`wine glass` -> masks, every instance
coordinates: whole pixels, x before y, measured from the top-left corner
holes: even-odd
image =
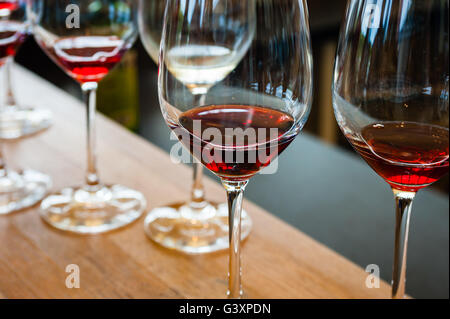
[[[38,19],[34,28],[35,38],[47,55],[69,75],[79,82],[86,97],[87,115],[87,168],[85,184],[80,187],[66,188],[45,198],[41,205],[41,215],[50,225],[63,230],[79,233],[99,233],[125,226],[138,218],[145,208],[146,203],[142,194],[125,186],[103,184],[99,179],[96,166],[95,135],[96,93],[98,83],[121,59],[137,38],[137,2],[132,0],[63,0],[59,1],[41,0],[34,3]]]
[[[208,253],[228,248],[228,207],[226,203],[217,203],[206,200],[203,182],[203,167],[201,163],[194,159],[193,168],[193,187],[190,200],[186,202],[174,203],[167,206],[155,208],[148,214],[145,220],[145,231],[150,238],[163,246],[183,252],[193,254]],[[237,31],[229,30],[237,35],[235,39],[230,41],[245,41],[240,46],[238,55],[234,59],[233,63],[228,69],[218,70],[213,63],[206,65],[202,59],[208,59],[214,54],[213,47],[204,45],[195,46],[195,42],[191,42],[189,47],[184,48],[180,47],[179,52],[184,55],[189,48],[196,57],[188,60],[185,71],[172,74],[181,80],[198,100],[202,99],[211,87],[231,72],[233,66],[237,65],[240,59],[249,47],[255,31],[254,16],[247,17],[253,21],[248,28],[241,30],[236,29],[241,25],[249,22],[238,20],[243,17],[233,18],[234,27]],[[166,1],[160,0],[140,0],[139,19],[139,26],[141,38],[146,49],[153,60],[158,64],[161,38]],[[252,223],[250,216],[243,210],[241,216],[241,239],[245,239],[250,234]],[[210,74],[214,75],[220,73],[220,77],[209,79],[205,78]],[[201,70],[207,70],[196,77],[192,76]],[[206,79],[208,86],[197,85]]]
[[[6,96],[5,104],[0,104],[0,138],[5,139],[14,139],[28,135],[33,134],[48,128],[52,122],[52,114],[47,110],[38,109],[17,104],[12,85],[11,70],[15,55],[20,46],[26,38],[29,31],[29,8],[30,0],[0,0],[0,69],[5,69],[5,80],[4,85]]]
[[[333,92],[333,101],[336,118],[343,133],[354,148],[363,158],[392,188],[396,204],[396,219],[392,298],[403,298],[405,293],[406,256],[411,207],[416,192],[438,180],[448,172],[449,146],[449,93],[448,0],[362,1],[350,0],[348,4],[346,19],[342,29],[335,65]]]
[[[41,200],[46,194],[51,185],[51,180],[49,176],[34,170],[28,169],[17,171],[7,168],[2,152],[4,142],[22,137],[17,130],[17,122],[5,120],[18,117],[12,116],[19,111],[9,106],[0,106],[0,215],[4,215],[32,206]],[[22,41],[25,36],[27,27],[26,18],[25,2],[20,0],[10,0],[8,1],[0,1],[0,68],[13,56],[18,46]],[[7,82],[5,87],[9,87]]]
[[[238,298],[242,297],[240,257],[241,212],[243,193],[250,178],[269,165],[298,135],[309,115],[312,95],[312,62],[306,2],[297,0],[236,1],[232,0],[172,0],[167,3],[159,66],[159,84],[160,104],[164,118],[181,142],[199,161],[220,178],[226,190],[229,210],[229,271],[228,298]],[[254,27],[255,31],[251,39],[246,36],[239,40],[241,32]],[[190,86],[204,92],[204,97],[197,99]],[[214,53],[208,57],[202,54],[197,58],[197,51]],[[192,84],[191,79],[198,79],[198,83]],[[246,41],[252,41],[248,50]]]

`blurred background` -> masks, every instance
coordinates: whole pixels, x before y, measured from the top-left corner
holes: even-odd
[[[308,136],[308,142],[300,141],[280,159],[280,170],[275,176],[254,178],[246,197],[363,267],[373,263],[380,265],[381,275],[385,280],[390,280],[394,221],[394,203],[389,189],[352,150],[337,126],[332,108],[331,89],[332,72],[340,25],[345,13],[346,0],[309,0],[309,6],[315,73],[315,90],[313,111],[305,129]],[[168,152],[175,142],[169,139],[169,131],[161,115],[157,94],[157,67],[145,51],[139,40],[122,62],[100,85],[98,100],[98,110]],[[449,180],[448,175],[426,192],[426,197],[418,196],[414,206],[409,255],[407,293],[419,298],[449,298],[448,275],[449,271],[448,204]],[[82,98],[79,85],[61,71],[39,48],[33,39],[29,37],[17,56],[16,62],[31,70],[78,98]],[[328,156],[327,167],[316,167],[316,173],[309,173],[315,169],[301,166],[309,160],[320,165],[319,156]],[[351,186],[356,181],[361,181],[365,188]],[[313,189],[316,197],[312,197],[303,188]],[[336,158],[336,167],[330,167],[331,158]],[[335,170],[341,170],[341,175],[336,176]],[[298,172],[293,182],[292,172]],[[19,100],[22,93],[17,91]]]

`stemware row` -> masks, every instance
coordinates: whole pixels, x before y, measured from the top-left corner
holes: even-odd
[[[194,157],[194,182],[190,201],[153,209],[145,219],[145,231],[150,238],[163,246],[194,255],[229,248],[228,297],[242,298],[240,244],[249,234],[252,226],[251,218],[242,208],[243,193],[251,178],[272,164],[300,133],[310,114],[313,89],[313,67],[307,5],[305,0],[167,0],[88,0],[84,1],[70,0],[0,0],[0,65],[13,55],[31,23],[36,41],[54,62],[79,83],[86,99],[87,129],[87,171],[84,185],[65,188],[48,196],[42,201],[40,211],[44,220],[56,228],[77,233],[97,234],[124,226],[139,218],[147,206],[141,193],[123,185],[102,183],[97,172],[95,128],[96,94],[98,84],[121,59],[140,34],[149,55],[159,64],[158,83],[161,112],[168,126]],[[393,188],[396,204],[396,224],[392,297],[401,299],[405,293],[406,252],[412,202],[417,191],[435,182],[448,172],[448,111],[449,83],[448,60],[448,0],[370,1],[349,0],[337,51],[332,91],[334,111],[342,132],[358,153]],[[212,203],[206,200],[202,179],[203,165],[221,180],[227,195],[227,204]],[[15,209],[29,206],[41,199],[50,185],[45,176],[40,175],[41,186],[25,204],[16,204]],[[7,170],[0,160],[0,193],[12,197],[2,188],[6,181],[24,177]],[[4,139],[4,108],[19,110],[8,88],[8,99],[0,114],[0,138]],[[48,127],[48,117],[42,116],[34,131]],[[24,135],[23,120],[17,132]],[[16,22],[21,11],[21,24]],[[28,114],[36,109],[27,109]]]

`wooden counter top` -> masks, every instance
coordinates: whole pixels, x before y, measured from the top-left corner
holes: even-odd
[[[38,206],[0,218],[0,297],[9,298],[224,298],[226,290],[227,252],[198,256],[187,256],[160,247],[149,240],[143,230],[143,218],[123,229],[108,234],[93,236],[72,235],[52,229],[40,219]],[[390,298],[390,287],[383,281],[380,288],[368,289],[365,284],[368,273],[348,260],[248,201],[243,204],[255,222],[250,238],[244,242],[242,254],[245,297],[252,298]],[[42,134],[5,145],[5,160],[11,168],[32,168],[49,174],[53,179],[53,189],[83,182],[85,162],[85,111],[82,103],[68,94],[20,67],[15,67],[16,92],[22,103],[50,109],[54,112],[54,126]],[[147,211],[154,207],[188,198],[190,189],[191,169],[186,166],[173,164],[166,153],[139,137],[127,131],[104,117],[98,116],[98,166],[103,182],[118,182],[141,191],[149,201]],[[80,268],[81,287],[77,289],[65,288],[66,268],[70,264],[77,264]],[[205,180],[208,198],[221,201],[225,200],[225,193],[221,185],[212,180]]]

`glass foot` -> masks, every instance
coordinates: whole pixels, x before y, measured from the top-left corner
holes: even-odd
[[[48,128],[52,123],[52,114],[50,111],[46,110],[31,108],[11,106],[5,106],[0,112],[0,139],[15,139],[37,133]]]
[[[146,202],[144,196],[138,192],[121,185],[114,185],[112,186],[103,186],[99,189],[95,191],[88,191],[84,188],[66,188],[57,193],[51,194],[42,201],[41,206],[41,215],[44,220],[52,226],[61,230],[83,234],[97,234],[113,230],[127,225],[139,218],[146,206]]]
[[[5,176],[0,177],[0,215],[11,213],[34,205],[42,199],[46,194],[51,185],[51,180],[49,176],[33,170],[25,170],[20,172],[8,171]]]
[[[165,247],[190,254],[199,254],[208,253],[221,250],[228,249],[228,208],[227,204],[220,204],[208,203],[201,208],[197,209],[191,208],[189,203],[178,203],[170,206],[155,208],[146,216],[144,225],[146,234],[154,241]],[[250,233],[252,226],[252,221],[248,214],[242,210],[241,227],[241,240],[245,239]],[[196,216],[195,220],[191,216]]]

